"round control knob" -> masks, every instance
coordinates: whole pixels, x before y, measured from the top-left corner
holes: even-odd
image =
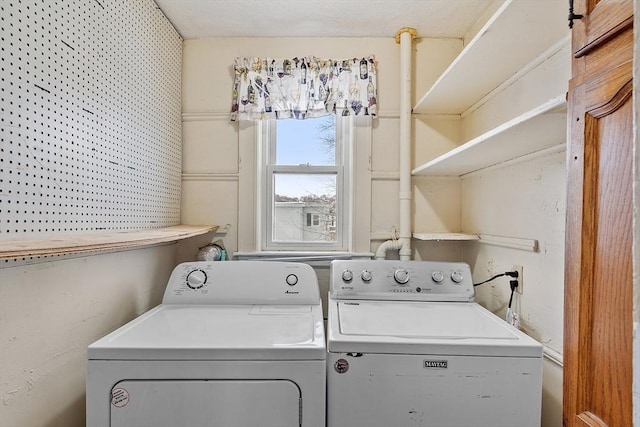
[[[361,274],[361,279],[365,282],[370,282],[372,279],[372,274],[371,272],[367,270],[363,270]]]
[[[294,274],[289,274],[286,278],[286,282],[289,286],[293,286],[297,284],[298,282],[298,277]]]
[[[203,287],[207,280],[207,274],[202,270],[194,270],[189,272],[186,279],[186,283],[189,288],[194,289],[199,289]]]
[[[436,271],[432,273],[432,280],[437,283],[441,283],[444,279],[444,275],[443,273],[439,271]]]
[[[343,281],[348,282],[350,282],[353,278],[353,273],[349,270],[344,270],[342,274],[342,277]]]
[[[402,269],[399,269],[394,272],[394,278],[397,283],[401,284],[405,284],[409,282],[409,275],[407,271]]]
[[[451,280],[456,283],[460,283],[462,282],[464,277],[460,271],[456,271],[451,274]]]

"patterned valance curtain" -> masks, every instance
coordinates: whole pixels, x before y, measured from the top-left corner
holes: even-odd
[[[324,116],[331,114],[344,115],[364,115],[377,116],[376,63],[374,57],[365,58],[355,58],[343,60],[320,59],[312,57],[285,59],[259,58],[236,58],[231,113],[231,120],[252,120],[272,118],[280,119],[287,118],[303,119]]]

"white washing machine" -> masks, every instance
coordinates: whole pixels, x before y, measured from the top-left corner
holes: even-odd
[[[332,262],[328,305],[327,346],[329,352],[327,374],[327,427],[380,427],[399,426],[460,427],[541,427],[542,345],[474,302],[474,292],[469,266],[461,263],[413,261],[359,260]]]
[[[298,263],[255,261],[203,262],[180,263],[171,275],[161,304],[148,312],[92,344],[88,348],[87,389],[87,427],[200,427],[205,426],[228,427],[254,426],[275,427],[324,427],[326,400],[326,348],[321,304],[316,274],[309,265]]]

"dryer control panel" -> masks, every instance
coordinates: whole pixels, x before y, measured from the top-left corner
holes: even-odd
[[[473,301],[475,294],[469,265],[465,263],[450,262],[377,260],[336,260],[331,263],[330,294],[333,299],[403,300],[424,301],[461,301],[466,302]]]
[[[239,304],[286,305],[290,304],[301,305],[312,305],[321,303],[316,272],[308,264],[289,262],[263,261],[197,261],[179,264],[172,272],[163,297],[162,304]]]

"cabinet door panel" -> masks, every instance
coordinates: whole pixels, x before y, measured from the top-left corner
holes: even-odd
[[[633,53],[632,1],[604,0],[598,2],[583,0],[576,3],[576,13],[585,13],[585,18],[575,24],[572,43],[574,56],[569,94],[569,114],[568,187],[565,271],[564,426],[631,426],[632,408],[632,273],[632,218],[633,150],[632,57]]]

